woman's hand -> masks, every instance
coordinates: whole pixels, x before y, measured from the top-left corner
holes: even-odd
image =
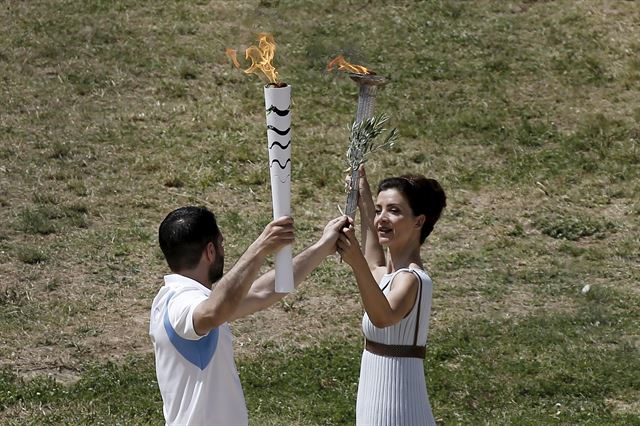
[[[361,221],[361,239],[364,256],[371,270],[387,265],[383,249],[379,242],[376,230],[374,225],[375,213],[375,207],[371,190],[366,174],[364,164],[359,166],[358,201],[358,205]],[[347,188],[351,188],[351,178],[347,175],[346,182]]]
[[[352,219],[347,217],[348,221],[346,225],[342,230],[337,242],[337,250],[343,260],[351,266],[354,267],[358,262],[364,259],[360,246],[355,236],[355,231]]]

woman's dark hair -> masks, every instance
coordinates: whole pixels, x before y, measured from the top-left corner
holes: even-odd
[[[207,244],[212,241],[215,245],[220,233],[214,214],[204,207],[187,206],[175,210],[168,214],[159,227],[159,242],[161,249],[170,268],[174,273],[186,269],[191,269],[197,265]]]
[[[378,193],[390,189],[395,189],[403,195],[407,200],[412,210],[414,216],[425,215],[426,219],[421,229],[420,244],[424,243],[428,235],[431,233],[443,210],[446,205],[446,196],[444,191],[440,184],[434,179],[427,178],[421,175],[408,175],[397,177],[393,177],[387,178],[381,181],[378,186]]]

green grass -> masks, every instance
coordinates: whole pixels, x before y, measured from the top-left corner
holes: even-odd
[[[473,321],[462,320],[432,334],[425,364],[431,402],[439,422],[448,424],[638,424],[636,415],[619,409],[627,404],[635,404],[640,379],[636,373],[640,366],[640,359],[635,356],[637,345],[623,330],[632,331],[640,318],[637,311],[633,317],[628,316],[627,304],[638,306],[639,300],[623,300],[620,293],[613,290],[603,290],[580,297],[578,310],[573,313],[549,313],[542,309],[520,318]],[[241,360],[238,366],[250,414],[251,424],[260,425],[288,424],[323,425],[348,425],[354,422],[361,341],[330,340],[312,347],[286,350],[268,349],[256,360]],[[26,382],[5,370],[0,381],[0,407],[6,411],[33,411],[32,424],[152,424],[162,421],[152,356],[144,356],[122,362],[88,366],[77,383],[66,387],[46,377]],[[21,418],[15,423],[8,419],[8,424],[23,424]]]
[[[343,188],[348,127],[355,114],[357,89],[346,75],[324,72],[327,62],[339,53],[391,79],[378,94],[376,112],[387,112],[402,136],[391,153],[372,157],[367,170],[372,181],[409,171],[437,178],[448,192],[448,207],[422,252],[435,286],[429,353],[425,364],[435,416],[445,424],[638,424],[640,386],[632,372],[638,369],[640,186],[640,84],[640,40],[636,2],[583,1],[474,1],[384,2],[263,0],[258,2],[48,0],[36,2],[8,2],[0,11],[0,102],[0,215],[0,308],[1,360],[0,424],[156,424],[161,422],[160,399],[154,379],[146,322],[149,306],[166,268],[156,242],[157,226],[168,211],[185,204],[204,204],[214,209],[224,233],[228,268],[272,217],[261,82],[234,69],[224,55],[224,47],[246,48],[260,31],[273,31],[277,43],[276,64],[282,79],[293,86],[293,209],[297,230],[297,249],[312,242],[345,199]],[[352,277],[346,266],[330,259],[314,272],[300,292],[272,308],[270,313],[241,321],[239,365],[253,424],[352,424],[359,354],[358,323],[361,314]]]
[[[617,412],[611,401],[632,404],[639,380],[632,370],[637,368],[634,343],[626,341],[615,332],[615,324],[626,320],[607,312],[585,310],[578,315],[549,315],[545,313],[516,320],[484,321],[480,324],[456,329],[430,344],[435,353],[432,357],[436,368],[427,368],[434,409],[445,422],[457,422],[470,424],[637,424],[637,415]],[[610,348],[597,351],[590,350],[596,343],[606,343]],[[617,369],[618,364],[634,359],[628,369]],[[448,399],[439,400],[438,395],[449,395]]]
[[[130,360],[119,365],[111,363],[100,365],[89,365],[80,380],[72,386],[66,387],[49,378],[42,377],[26,382],[5,371],[0,377],[1,394],[0,405],[4,411],[15,410],[15,420],[7,419],[7,424],[93,424],[97,425],[134,424],[159,424],[162,420],[161,401],[155,380],[155,370],[149,367],[153,360],[140,358]],[[21,418],[21,413],[35,408],[38,412],[28,418]]]

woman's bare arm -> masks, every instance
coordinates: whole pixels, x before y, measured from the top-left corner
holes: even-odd
[[[377,231],[374,225],[375,211],[375,207],[372,194],[369,183],[366,176],[364,165],[359,168],[360,175],[359,190],[359,199],[358,203],[361,219],[362,244],[364,248],[364,256],[371,271],[377,268],[386,266],[386,261],[384,251],[378,240]]]

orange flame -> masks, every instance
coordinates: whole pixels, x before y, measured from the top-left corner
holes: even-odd
[[[352,73],[361,74],[374,74],[376,73],[360,65],[355,65],[348,62],[345,59],[341,54],[328,63],[327,67],[327,71],[332,71],[336,65],[338,66],[338,70]]]
[[[272,63],[275,53],[276,47],[274,39],[272,35],[267,33],[259,33],[258,38],[259,42],[258,46],[251,46],[245,50],[245,59],[251,59],[251,66],[243,71],[247,74],[259,74],[261,72],[265,75],[270,83],[274,84],[278,84],[278,74]],[[237,54],[236,50],[227,48],[226,53],[232,61],[235,67],[241,70],[241,66],[237,59]]]

